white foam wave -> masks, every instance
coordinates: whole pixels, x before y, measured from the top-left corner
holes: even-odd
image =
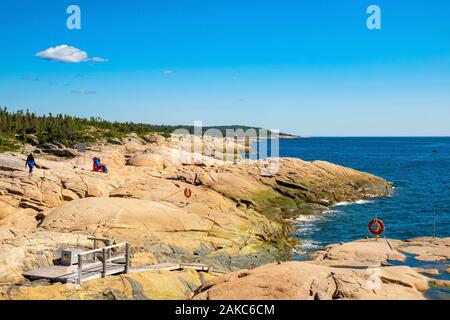
[[[355,203],[349,202],[343,201],[345,202],[339,202],[334,205],[335,207],[342,206],[346,206],[354,204]]]
[[[295,254],[305,254],[316,251],[322,248],[322,245],[319,243],[313,240],[306,239],[302,239],[301,241],[300,239],[300,244],[294,249],[293,250]]]
[[[358,200],[354,203],[359,204],[364,204],[373,203],[376,201],[370,200]]]
[[[327,215],[334,214],[341,212],[340,210],[332,209],[328,209],[324,211],[323,214]]]
[[[300,222],[309,222],[315,220],[317,220],[318,217],[313,215],[298,215],[300,216],[296,217],[295,221]]]
[[[348,201],[340,202],[335,204],[334,207],[342,206],[346,206],[358,204],[365,204],[372,203],[375,201],[371,200],[358,200],[354,202],[346,202]]]
[[[320,230],[319,228],[315,226],[310,224],[311,225],[308,225],[298,226],[296,229],[297,232],[296,233],[300,235],[310,234],[312,233]]]

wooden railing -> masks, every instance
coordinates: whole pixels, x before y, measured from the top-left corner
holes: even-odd
[[[93,242],[93,249],[97,249],[100,242],[103,242],[104,246],[110,246],[112,241],[112,239],[99,237],[88,237],[88,240],[92,240]],[[97,258],[97,256],[94,252],[93,257],[93,262],[96,262]],[[109,249],[108,254],[110,257],[111,252]]]
[[[125,263],[124,268],[125,273],[129,273],[130,265],[130,250],[128,242],[125,242],[113,245],[108,245],[101,248],[96,248],[96,244],[95,241],[100,239],[93,239],[95,244],[94,249],[89,251],[83,252],[78,254],[78,283],[81,284],[82,280],[83,270],[88,270],[82,268],[85,267],[83,261],[83,257],[90,255],[93,255],[93,260],[87,265],[91,268],[96,267],[102,265],[102,278],[106,277],[107,271],[108,263],[119,260],[125,259]],[[124,246],[124,254],[112,256],[112,249],[120,248]],[[97,254],[101,254],[101,262],[96,263]]]

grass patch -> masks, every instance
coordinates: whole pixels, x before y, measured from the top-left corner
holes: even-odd
[[[304,213],[304,215],[317,213],[318,211],[317,205],[305,202],[300,199],[294,199],[281,194],[272,189],[267,189],[253,193],[253,200],[258,208],[258,210],[270,219],[278,220],[288,218],[294,218]]]
[[[21,148],[21,145],[14,137],[5,135],[0,135],[0,152],[17,151]]]

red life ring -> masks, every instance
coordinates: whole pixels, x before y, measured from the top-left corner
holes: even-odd
[[[190,198],[192,195],[192,191],[188,188],[187,187],[184,191],[184,195],[186,198]]]
[[[368,225],[368,231],[373,235],[379,236],[380,235],[385,231],[385,226],[382,220],[378,219],[379,218],[375,218],[371,220]],[[376,226],[375,227],[375,228],[372,227]]]

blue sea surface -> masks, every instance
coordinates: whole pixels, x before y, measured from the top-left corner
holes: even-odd
[[[344,203],[333,207],[320,217],[312,218],[299,217],[295,235],[302,240],[296,259],[303,259],[313,252],[328,244],[339,242],[345,242],[363,238],[370,235],[367,230],[367,224],[376,215],[385,222],[386,230],[383,236],[396,239],[406,239],[423,236],[450,237],[450,137],[389,137],[339,138],[305,138],[280,140],[280,157],[294,157],[309,161],[316,160],[323,160],[377,175],[393,183],[396,188],[393,196],[372,199],[355,204]]]

